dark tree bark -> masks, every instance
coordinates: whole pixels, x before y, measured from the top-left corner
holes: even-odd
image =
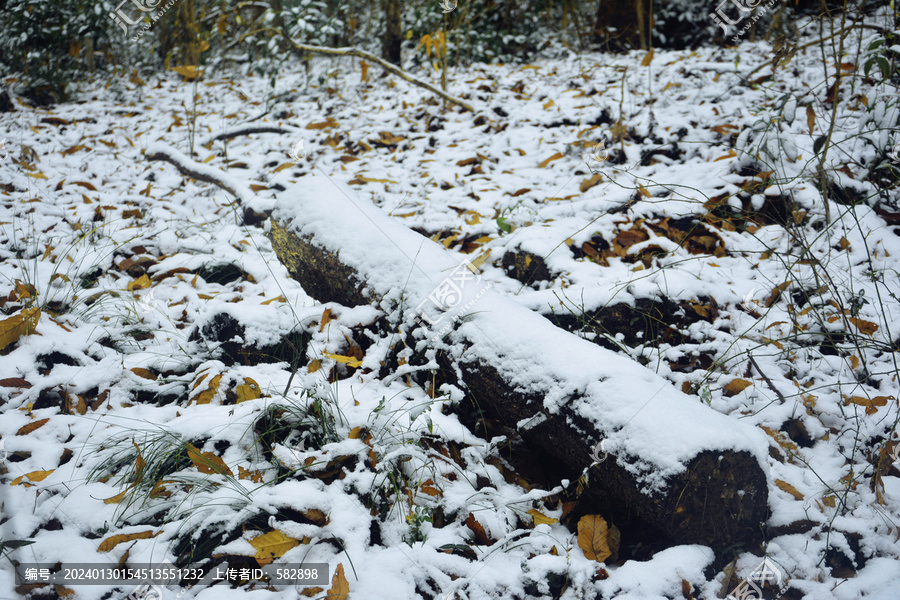
[[[634,49],[647,49],[649,45],[649,33],[652,28],[651,0],[601,0],[597,13],[594,31],[595,42],[599,44],[606,50],[619,51]]]
[[[382,0],[382,6],[384,14],[385,23],[385,27],[382,50],[382,57],[386,60],[399,66],[401,62],[402,34],[402,17],[401,4],[400,0]]]

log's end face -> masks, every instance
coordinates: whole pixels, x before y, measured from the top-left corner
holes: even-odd
[[[761,536],[763,523],[766,519],[768,507],[768,490],[765,474],[755,458],[748,452],[723,451],[702,453],[689,463],[685,472],[672,480],[665,501],[669,505],[662,512],[671,516],[667,529],[672,538],[681,543],[695,543],[712,546],[726,546],[747,538]]]
[[[349,306],[357,306],[369,303],[363,292],[364,287],[358,274],[351,268],[341,262],[338,256],[316,245],[309,239],[300,236],[291,230],[291,226],[272,218],[269,236],[278,259],[284,264],[291,276],[301,284],[305,292],[320,302],[334,301]]]

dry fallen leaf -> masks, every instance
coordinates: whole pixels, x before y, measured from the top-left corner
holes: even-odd
[[[330,308],[326,308],[323,313],[319,330],[320,334],[330,321],[334,319],[332,312]]]
[[[793,496],[797,500],[804,500],[804,495],[798,491],[795,487],[788,483],[780,479],[776,479],[775,483],[778,488],[788,493]]]
[[[526,512],[533,517],[533,521],[534,525],[547,524],[554,524],[559,522],[558,519],[552,518],[545,515],[539,511],[535,509],[531,509]]]
[[[329,600],[346,600],[349,595],[349,584],[344,575],[344,571],[342,563],[339,563],[332,579],[332,587],[328,590],[326,598]]]
[[[594,561],[602,562],[613,555],[608,542],[609,530],[608,525],[605,519],[598,515],[585,515],[579,521],[577,526],[578,532],[578,545],[584,552],[586,557]]]
[[[20,436],[26,435],[38,429],[44,425],[49,421],[49,418],[45,418],[40,420],[29,423],[23,426],[17,431],[15,435]]]
[[[728,397],[734,396],[738,394],[748,387],[752,386],[752,382],[745,379],[738,378],[731,381],[723,387],[724,395]]]
[[[357,368],[362,365],[362,361],[354,357],[341,355],[333,354],[327,352],[323,352],[324,356],[332,359],[339,363],[345,364],[353,368]]]
[[[251,400],[257,399],[261,397],[261,390],[257,382],[251,378],[245,378],[244,383],[236,386],[235,391],[237,399],[236,398],[236,403],[240,403]]]
[[[15,315],[0,322],[0,350],[4,349],[16,341],[23,336],[33,333],[40,318],[41,312],[39,308],[25,308]]]
[[[126,542],[141,539],[146,539],[154,537],[159,534],[155,534],[150,530],[146,531],[128,534],[119,534],[111,536],[103,541],[98,548],[98,552],[108,552],[120,544]]]
[[[11,486],[23,484],[28,487],[30,485],[24,482],[24,478],[26,478],[32,482],[41,482],[54,472],[54,470],[47,470],[45,471],[36,471],[25,474],[14,479],[10,484]]]
[[[207,474],[217,474],[234,475],[224,461],[218,456],[211,452],[202,452],[190,443],[186,443],[185,446],[190,459],[200,472]]]
[[[279,558],[291,549],[300,544],[299,540],[288,536],[277,530],[263,534],[252,539],[250,543],[257,551],[255,557],[260,565],[270,564],[275,558]]]
[[[544,168],[552,162],[559,159],[563,158],[565,156],[561,153],[557,152],[552,156],[541,162],[538,166],[540,168]]]
[[[852,323],[860,332],[866,335],[872,336],[878,329],[878,325],[874,323],[867,321],[854,317],[848,317],[848,321]]]
[[[590,178],[584,179],[580,185],[579,189],[583,193],[587,191],[593,187],[599,184],[602,180],[602,175],[598,173],[594,173]]]

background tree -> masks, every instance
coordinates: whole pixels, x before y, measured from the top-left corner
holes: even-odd
[[[402,29],[402,8],[400,0],[382,0],[382,6],[384,14],[384,31],[382,51],[382,58],[399,66],[401,62],[401,51],[403,38]]]

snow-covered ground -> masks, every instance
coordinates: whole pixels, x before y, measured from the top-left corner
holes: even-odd
[[[479,66],[451,71],[449,91],[476,105],[476,114],[445,108],[426,91],[369,69],[366,82],[356,59],[315,60],[309,81],[303,70],[285,71],[275,84],[247,76],[186,82],[177,76],[137,75],[85,86],[77,101],[45,110],[20,106],[0,119],[7,156],[0,161],[0,347],[0,533],[6,555],[22,563],[242,565],[240,557],[277,557],[276,563],[327,563],[328,583],[300,589],[306,597],[401,600],[419,598],[721,598],[769,557],[766,598],[896,599],[900,583],[900,473],[897,469],[898,365],[899,306],[896,169],[884,156],[900,135],[878,125],[897,121],[896,91],[847,77],[826,169],[847,191],[871,198],[855,205],[823,199],[815,181],[815,140],[830,127],[831,109],[817,48],[802,50],[786,65],[756,71],[749,86],[741,78],[768,60],[765,45],[745,43],[739,49],[667,52],[621,56],[565,54],[524,66]],[[313,173],[345,183],[383,212],[479,265],[493,290],[639,362],[725,416],[757,428],[769,438],[770,507],[764,544],[724,549],[663,545],[651,555],[601,564],[587,557],[565,521],[561,490],[541,489],[513,472],[504,459],[508,440],[483,438],[458,390],[419,384],[411,377],[379,372],[403,338],[385,327],[377,308],[320,305],[286,274],[265,234],[265,221],[244,218],[244,207],[220,188],[182,177],[170,163],[147,161],[144,150],[161,142],[253,189],[255,210]],[[296,588],[255,589],[205,583],[156,590],[166,598],[297,597]],[[135,584],[32,588],[37,597],[126,598]],[[247,122],[287,130],[209,141]],[[8,559],[1,559],[0,598],[20,597]],[[877,165],[894,187],[871,175]]]

